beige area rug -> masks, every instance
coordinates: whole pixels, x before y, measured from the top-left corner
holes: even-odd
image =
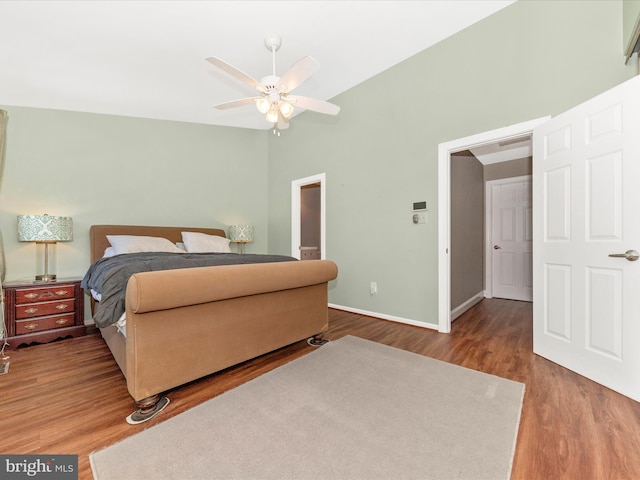
[[[329,343],[294,361],[105,449],[91,454],[90,461],[96,480],[191,479],[213,480],[296,479],[367,480],[388,479],[508,479],[510,475],[524,392],[523,384],[457,366],[359,338],[349,336]]]

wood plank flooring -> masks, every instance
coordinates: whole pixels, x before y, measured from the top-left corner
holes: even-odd
[[[334,340],[346,335],[356,336],[525,383],[526,391],[512,474],[512,479],[581,479],[640,479],[640,404],[590,381],[532,353],[531,303],[491,299],[485,299],[454,322],[451,334],[441,334],[430,330],[335,310],[330,310],[330,329],[326,337]],[[313,350],[304,341],[169,392],[171,403],[159,417],[146,424],[131,427],[123,419],[133,410],[133,403],[127,392],[124,378],[99,334],[8,351],[11,363],[9,374],[0,376],[0,453],[79,454],[79,479],[93,479],[87,457],[90,453],[182,412],[219,394]]]

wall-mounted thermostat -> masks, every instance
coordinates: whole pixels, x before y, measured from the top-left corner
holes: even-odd
[[[413,211],[424,211],[428,210],[428,205],[426,201],[423,201],[419,202],[414,202],[413,205]]]

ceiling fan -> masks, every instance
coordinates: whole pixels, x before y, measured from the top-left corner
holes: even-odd
[[[319,63],[313,58],[309,56],[305,56],[297,62],[281,77],[276,75],[276,66],[275,53],[280,48],[282,41],[279,35],[269,35],[264,40],[265,46],[272,54],[273,73],[258,81],[231,65],[216,57],[207,57],[207,61],[235,78],[256,89],[260,95],[222,103],[214,107],[220,109],[227,109],[255,103],[258,110],[265,115],[266,120],[274,125],[274,133],[279,129],[286,129],[289,125],[289,119],[294,112],[294,107],[330,115],[337,115],[341,107],[328,102],[304,96],[290,94],[293,90],[308,80],[319,67]]]

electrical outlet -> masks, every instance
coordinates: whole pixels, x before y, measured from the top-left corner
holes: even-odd
[[[377,293],[377,282],[373,282],[373,280],[370,284],[370,294],[372,295],[376,295]]]

